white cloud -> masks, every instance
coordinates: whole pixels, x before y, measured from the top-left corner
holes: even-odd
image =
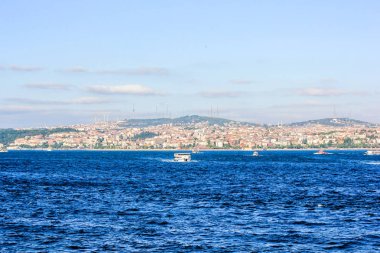
[[[35,83],[31,84],[27,84],[23,86],[30,89],[35,89],[52,90],[68,90],[72,87],[69,85],[62,84],[46,83]]]
[[[311,108],[332,108],[332,105],[321,101],[307,100],[305,101],[301,101],[297,103],[279,104],[277,104],[266,107],[266,109],[283,110],[287,111],[288,110],[293,109],[291,110],[298,109],[305,109],[309,110]]]
[[[203,97],[210,98],[234,98],[242,96],[244,94],[243,92],[229,91],[202,91],[204,92],[200,92],[197,94]]]
[[[365,92],[348,90],[346,89],[333,88],[313,87],[309,87],[311,88],[306,88],[296,89],[296,94],[300,95],[301,96],[316,96],[323,97],[334,96],[353,95],[362,96],[368,94]]]
[[[160,95],[160,93],[146,86],[138,84],[132,84],[128,85],[120,85],[116,86],[108,85],[100,85],[90,86],[86,89],[90,92],[101,94],[109,94],[130,95]]]
[[[110,103],[111,101],[107,99],[95,97],[79,97],[81,98],[74,99],[70,101],[68,101],[72,103],[73,104],[99,104]]]
[[[319,81],[321,84],[335,84],[339,83],[339,80],[338,80],[334,78],[324,78]]]
[[[33,106],[29,106],[15,105],[2,105],[0,108],[0,113],[5,114],[23,113],[33,112],[38,111]]]
[[[41,67],[31,66],[25,66],[15,65],[11,65],[9,68],[10,70],[20,72],[28,72],[41,71],[42,69]]]
[[[26,98],[8,98],[7,101],[14,103],[20,104],[35,105],[62,105],[66,104],[65,102],[53,100],[42,100]]]
[[[73,73],[87,73],[92,71],[88,69],[83,67],[77,66],[75,67],[73,67],[65,69],[64,72]]]
[[[167,75],[169,74],[169,70],[165,68],[159,67],[141,67],[137,68],[115,69],[92,69],[81,67],[74,67],[66,69],[65,68],[64,72],[73,73],[91,73],[98,74],[119,75],[139,75],[143,76],[152,75]]]
[[[57,105],[55,106],[64,105],[72,105],[79,104],[83,105],[96,104],[100,104],[111,103],[111,101],[107,99],[95,97],[80,97],[75,99],[67,100],[42,100],[26,98],[11,98],[5,99],[8,101],[14,103],[28,105]]]
[[[103,74],[116,74],[135,75],[166,75],[170,72],[167,69],[158,67],[139,67],[141,68],[131,69],[127,69],[107,70],[99,70],[95,71],[96,73]]]
[[[233,79],[235,80],[230,80],[230,83],[235,84],[242,85],[246,85],[251,84],[254,82],[250,80],[240,79]]]

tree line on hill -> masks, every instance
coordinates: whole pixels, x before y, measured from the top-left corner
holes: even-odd
[[[53,129],[30,129],[26,130],[6,129],[0,129],[0,143],[6,146],[13,142],[17,139],[19,138],[23,138],[27,136],[35,136],[40,135],[47,136],[51,134],[57,133],[72,132],[78,132],[78,130],[71,128],[55,128]]]

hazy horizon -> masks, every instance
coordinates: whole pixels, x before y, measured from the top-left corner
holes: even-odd
[[[73,1],[54,2],[45,0],[0,2],[0,56],[0,128],[53,126],[92,122],[96,119],[103,119],[104,115],[110,119],[173,117],[194,115],[215,116],[228,119],[260,123],[274,124],[280,121],[285,123],[333,117],[346,117],[380,124],[379,78],[380,52],[379,17],[380,2],[374,0],[356,1],[333,0],[329,1],[180,1]]]

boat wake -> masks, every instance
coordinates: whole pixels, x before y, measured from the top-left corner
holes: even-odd
[[[188,162],[175,161],[172,159],[157,159],[162,162],[175,163],[196,163],[199,161],[195,160],[187,161]]]
[[[374,161],[370,162],[363,162],[364,164],[373,165],[380,165],[380,161]]]

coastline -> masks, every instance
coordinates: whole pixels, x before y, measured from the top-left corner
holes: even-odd
[[[192,152],[192,149],[50,149],[52,150],[45,149],[41,149],[35,148],[37,149],[8,149],[8,151],[42,151],[46,152],[57,151],[80,151],[109,152],[115,151],[116,152],[139,152],[137,151],[146,152],[150,152],[148,151],[157,152],[177,152],[181,151]],[[286,148],[282,149],[268,149],[264,150],[258,149],[200,149],[199,152],[229,152],[227,151],[234,152],[240,151],[243,152],[250,152],[257,151],[261,152],[274,151],[316,151],[320,150],[322,148],[311,148],[295,149]],[[359,151],[374,150],[379,148],[328,148],[323,150],[334,151],[340,151],[344,150],[351,151]]]

